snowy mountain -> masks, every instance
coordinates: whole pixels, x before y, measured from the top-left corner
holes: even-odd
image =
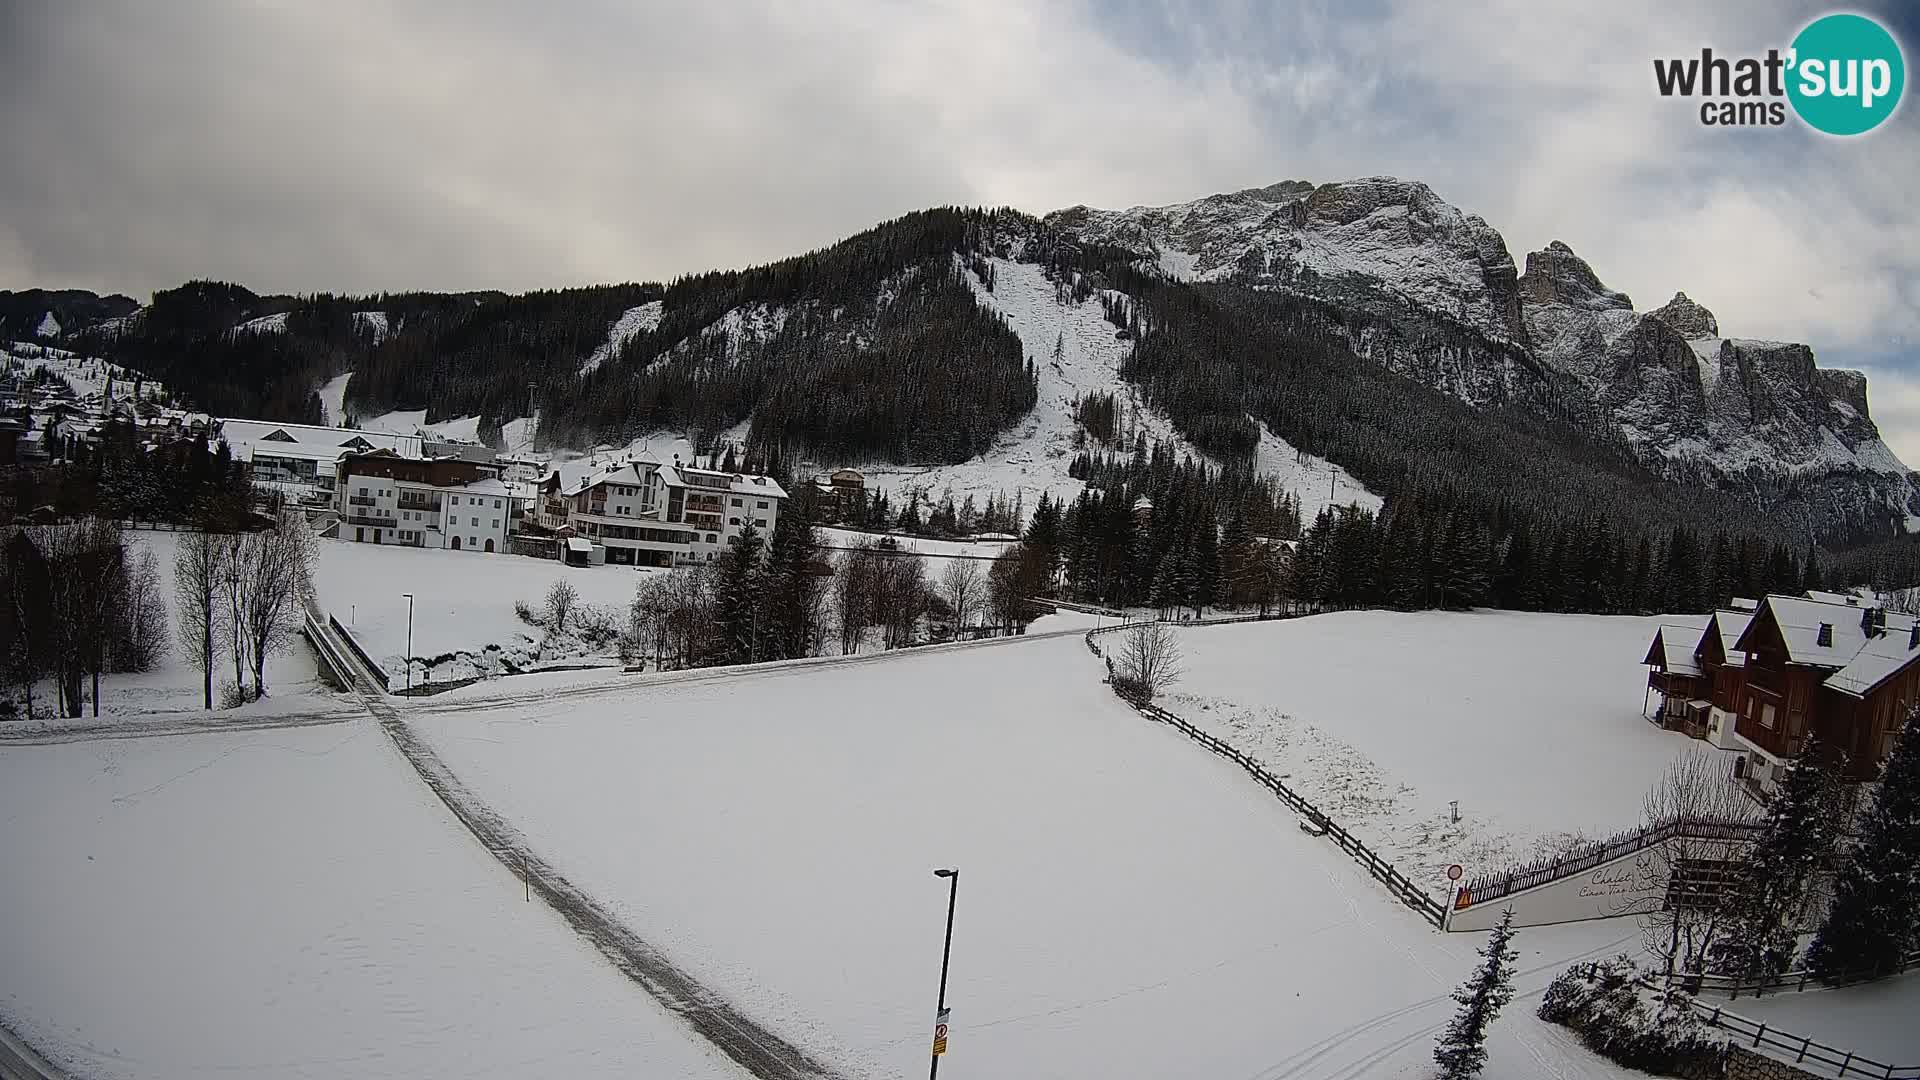
[[[1812,516],[1843,532],[1871,531],[1887,519],[1920,526],[1920,486],[1880,437],[1868,413],[1863,374],[1819,369],[1808,345],[1725,338],[1711,313],[1681,293],[1658,311],[1638,313],[1627,295],[1607,288],[1588,264],[1559,240],[1528,256],[1519,276],[1502,236],[1486,222],[1445,202],[1420,182],[1371,177],[1316,187],[1296,180],[1177,205],[1112,211],[1080,206],[1052,213],[1045,222],[1083,241],[1127,248],[1174,280],[1247,284],[1322,298],[1338,306],[1425,324],[1414,336],[1429,339],[1435,326],[1465,329],[1483,342],[1408,350],[1361,340],[1355,351],[1475,405],[1524,402],[1565,414],[1593,413],[1611,426],[1655,473],[1766,499],[1787,491],[1809,504]]]

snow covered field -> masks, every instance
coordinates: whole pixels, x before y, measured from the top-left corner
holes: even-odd
[[[412,656],[430,658],[462,653],[478,654],[495,645],[519,667],[535,662],[541,631],[517,618],[513,605],[522,600],[538,612],[552,583],[563,578],[574,586],[584,604],[611,606],[622,619],[644,573],[631,567],[569,567],[557,561],[510,555],[321,541],[315,582],[320,605],[351,630],[360,644],[398,680],[404,675],[408,624],[407,592],[414,593]],[[434,678],[454,678],[474,674],[462,662],[437,667]]]
[[[1637,664],[1661,619],[1481,611],[1472,613],[1348,612],[1284,621],[1182,629],[1179,636],[1185,675],[1160,704],[1262,760],[1297,790],[1441,897],[1449,895],[1443,869],[1460,861],[1470,874],[1505,867],[1580,835],[1599,837],[1640,824],[1643,793],[1679,754],[1717,752],[1641,719],[1646,670]],[[1459,800],[1460,823],[1450,822],[1451,800]]]
[[[543,905],[523,901],[521,886],[466,834],[405,765],[370,719],[290,731],[177,736],[0,749],[0,911],[0,1012],[10,1027],[76,1076],[146,1080],[473,1077],[718,1077],[741,1075],[607,963]]]
[[[855,1076],[905,1076],[924,1065],[947,895],[932,867],[961,866],[952,978],[953,1044],[942,1071],[954,1077],[1303,1077],[1424,1075],[1434,1034],[1453,1012],[1446,994],[1468,971],[1477,939],[1442,936],[1391,900],[1334,848],[1301,832],[1283,806],[1227,764],[1125,708],[1107,692],[1079,636],[802,668],[523,695],[502,702],[428,698],[407,713],[468,787],[511,821],[568,877],[748,1011]],[[1489,1079],[1620,1075],[1530,1017],[1529,1006],[1568,957],[1619,952],[1638,938],[1633,925],[1605,922],[1522,932],[1522,998],[1495,1030]]]

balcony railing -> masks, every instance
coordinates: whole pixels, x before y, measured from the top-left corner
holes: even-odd
[[[431,501],[402,498],[397,504],[400,509],[408,510],[438,512],[442,509],[442,504],[436,500]]]
[[[350,496],[348,502],[352,505],[369,507],[376,506],[377,502],[375,498],[368,496],[356,496]]]
[[[396,523],[396,518],[390,515],[379,515],[360,513],[350,513],[346,519],[350,524],[380,527],[394,527]]]

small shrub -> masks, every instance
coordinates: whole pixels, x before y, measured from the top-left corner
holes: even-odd
[[[219,698],[220,706],[225,709],[236,709],[254,699],[248,687],[229,683],[222,686]]]
[[[1693,1011],[1687,995],[1649,990],[1638,984],[1639,973],[1631,959],[1624,955],[1612,959],[1572,965],[1550,984],[1537,1014],[1541,1019],[1574,1030],[1589,1049],[1623,1066],[1657,1074],[1696,1080],[1720,1076],[1726,1040],[1715,1035]]]
[[[526,624],[537,627],[541,625],[541,620],[536,615],[530,605],[524,600],[515,600],[514,607],[516,616]]]

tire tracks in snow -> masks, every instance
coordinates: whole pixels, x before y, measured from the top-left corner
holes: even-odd
[[[495,811],[472,793],[390,704],[366,671],[355,665],[353,684],[362,702],[398,751],[447,809],[503,867],[523,878],[528,889],[633,982],[751,1075],[762,1080],[843,1080],[843,1076],[748,1016],[665,955],[530,848],[523,836]],[[487,707],[497,708],[513,702],[494,700]]]

